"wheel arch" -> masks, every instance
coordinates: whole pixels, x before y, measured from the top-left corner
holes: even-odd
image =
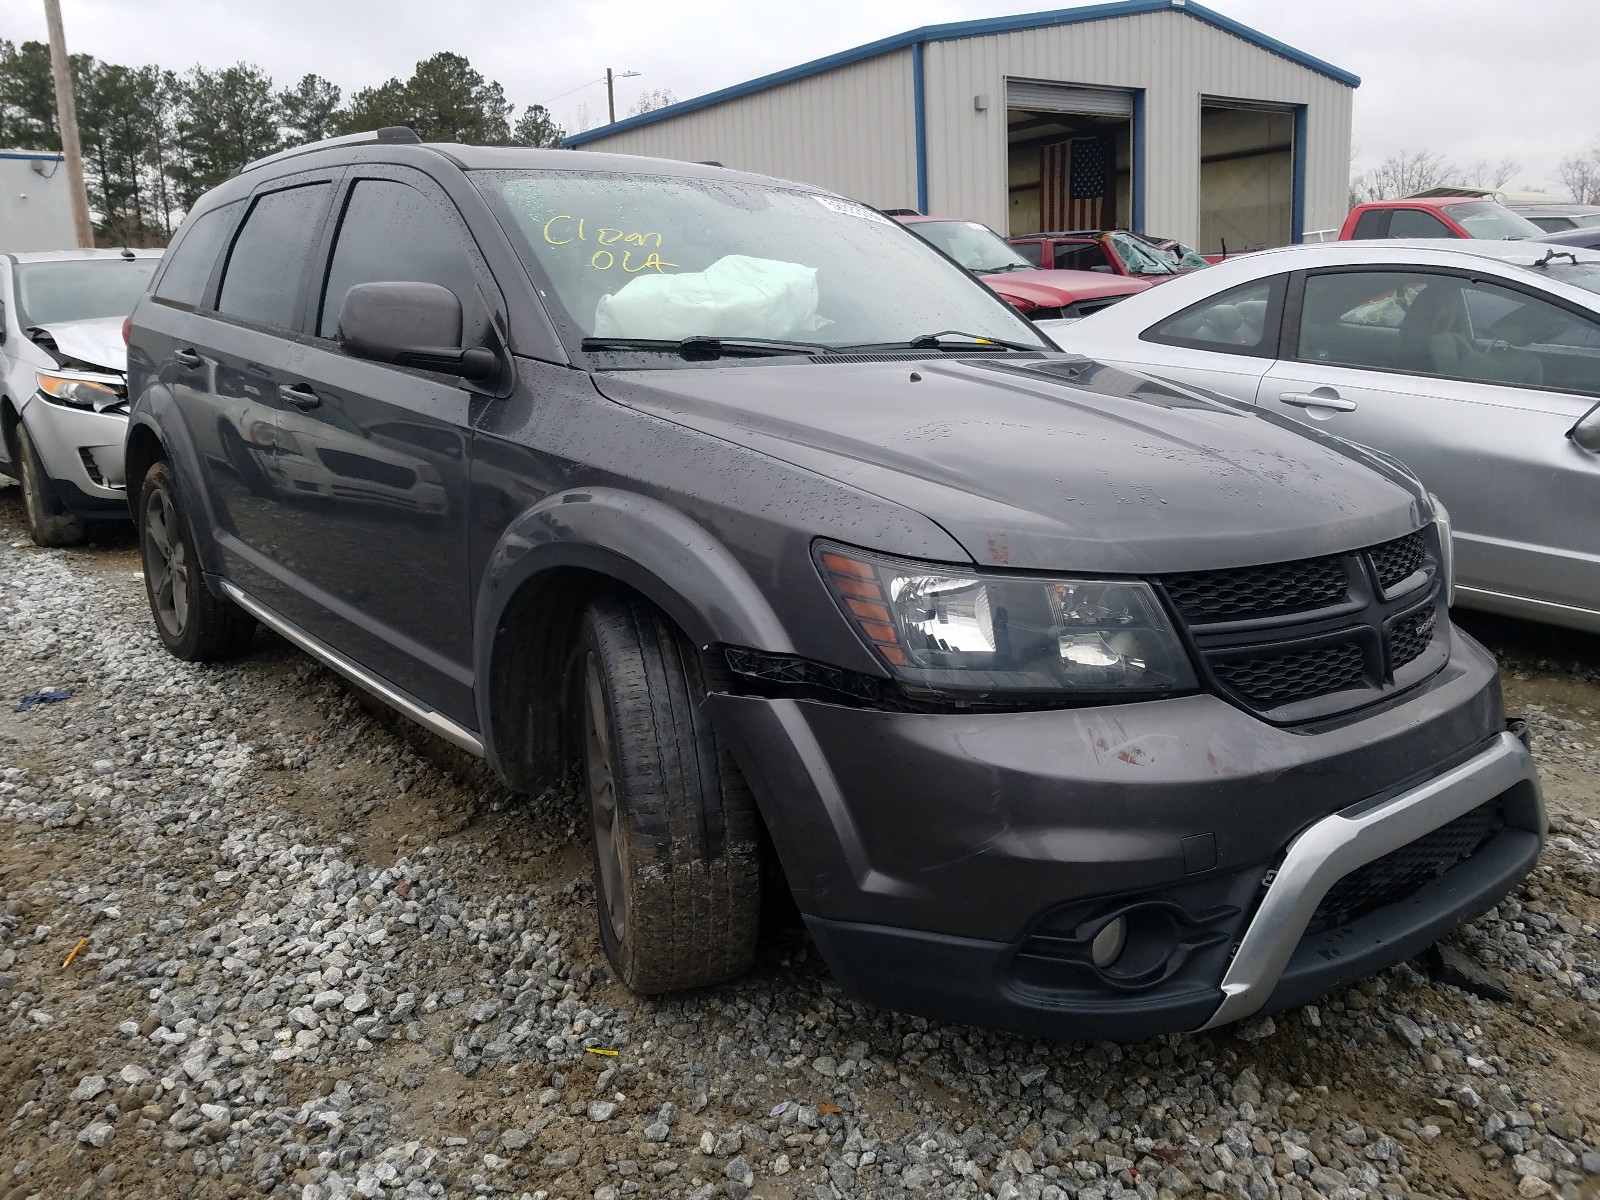
[[[195,534],[196,549],[209,588],[222,573],[222,562],[214,531],[220,526],[204,485],[200,454],[192,442],[172,396],[164,387],[153,387],[141,395],[130,419],[124,450],[125,477],[130,515],[137,525],[140,496],[145,475],[155,462],[164,460],[171,463],[185,513]]]
[[[579,488],[551,495],[512,521],[490,555],[477,602],[475,660],[480,726],[489,763],[514,787],[529,791],[562,774],[569,751],[564,718],[581,617],[592,599],[610,589],[628,589],[657,606],[700,649],[719,642],[792,653],[792,645],[778,618],[742,565],[709,531],[669,505],[619,489]]]

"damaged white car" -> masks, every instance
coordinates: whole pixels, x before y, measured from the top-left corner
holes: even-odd
[[[37,545],[63,546],[83,539],[87,520],[127,520],[122,458],[127,426],[125,318],[147,286],[162,253],[157,250],[71,250],[0,255],[0,472],[21,483],[29,533]]]

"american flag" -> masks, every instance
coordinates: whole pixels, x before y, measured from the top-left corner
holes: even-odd
[[[1079,138],[1040,147],[1041,204],[1040,223],[1045,231],[1104,228],[1106,197],[1110,175],[1110,145],[1105,139]]]

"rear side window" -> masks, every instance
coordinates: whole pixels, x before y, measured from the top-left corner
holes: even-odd
[[[1145,331],[1141,336],[1147,341],[1226,353],[1263,357],[1276,357],[1283,280],[1282,276],[1272,279],[1246,284],[1200,302]]]
[[[1375,209],[1364,212],[1358,219],[1351,239],[1375,239],[1384,237],[1389,210]]]
[[[1023,258],[1036,267],[1041,265],[1043,254],[1043,244],[1036,241],[1026,241],[1024,242],[1011,242],[1012,247]]]
[[[166,255],[166,264],[153,293],[155,298],[173,307],[192,311],[201,305],[206,287],[238,208],[239,201],[204,212],[181,233],[175,246]]]
[[[1457,236],[1442,220],[1430,213],[1414,209],[1398,209],[1393,211],[1389,232],[1390,238],[1452,238]]]
[[[462,303],[463,324],[470,346],[482,338],[476,278],[455,218],[435,199],[406,184],[390,180],[369,179],[356,182],[342,218],[322,300],[319,335],[328,339],[337,336],[340,311],[346,292],[355,285],[372,282],[429,282],[448,287]]]
[[[262,324],[283,328],[293,328],[303,275],[321,227],[321,220],[332,185],[321,182],[258,196],[233,244],[224,274],[217,305],[218,311]]]

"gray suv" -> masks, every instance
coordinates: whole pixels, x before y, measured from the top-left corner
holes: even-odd
[[[1302,1002],[1417,952],[1515,887],[1539,855],[1545,820],[1530,755],[1504,721],[1494,660],[1448,621],[1449,536],[1417,480],[1385,458],[1240,406],[1063,354],[952,261],[873,209],[811,187],[700,165],[588,153],[420,144],[407,130],[387,130],[263,159],[199,200],[132,321],[127,473],[157,635],[180,659],[212,660],[245,650],[257,621],[491,767],[518,790],[573,774],[590,815],[601,943],[621,980],[643,994],[710,984],[742,973],[755,949],[763,889],[787,889],[836,977],[858,997],[897,1008],[1039,1034],[1118,1038],[1209,1027]]]

